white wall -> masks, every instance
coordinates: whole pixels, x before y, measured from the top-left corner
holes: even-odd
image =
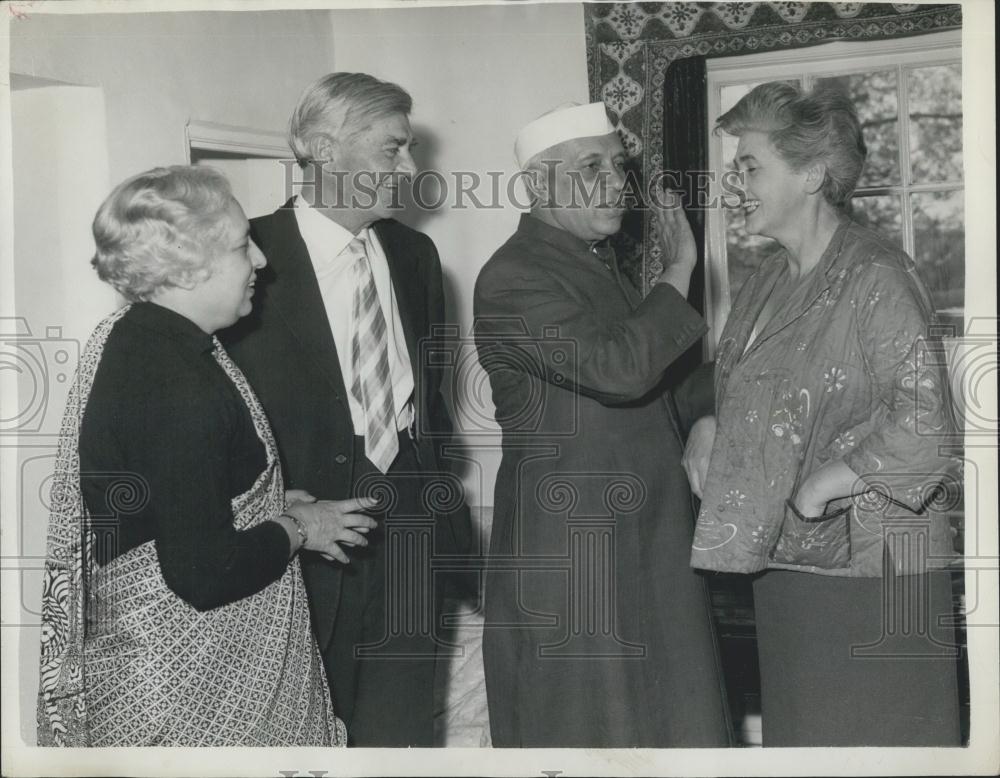
[[[504,181],[515,172],[513,141],[521,126],[563,101],[588,101],[583,10],[582,3],[535,5],[518,4],[443,8],[331,11],[335,67],[339,70],[363,71],[400,84],[415,98],[412,122],[421,144],[414,153],[420,166],[435,168],[449,177],[453,171],[504,171]],[[480,268],[515,229],[519,214],[513,206],[496,210],[456,210],[445,207],[433,213],[409,213],[401,219],[429,234],[438,246],[447,277],[450,314],[467,335],[472,322],[473,287]],[[497,426],[492,422],[492,406],[475,399],[473,389],[483,378],[474,358],[471,371],[460,376],[457,403],[461,423],[468,429],[483,428],[483,432],[466,434],[465,443],[472,447],[482,471],[470,468],[465,481],[472,504],[493,505],[493,484],[499,459]]]
[[[116,305],[115,293],[97,279],[87,262],[90,218],[108,191],[107,149],[103,95],[101,88],[42,84],[36,80],[27,88],[14,90],[11,95],[12,143],[19,151],[14,157],[13,178],[17,186],[14,202],[14,286],[19,318],[1,320],[0,375],[8,411],[3,412],[2,441],[16,440],[17,508],[9,515],[17,520],[5,526],[8,541],[15,533],[18,541],[4,553],[20,558],[20,572],[5,570],[3,584],[20,590],[20,623],[29,627],[38,623],[48,505],[47,494],[54,465],[57,431],[83,340],[98,321]],[[19,635],[24,665],[33,669],[38,665],[38,630],[25,628]],[[20,674],[21,699],[32,701],[38,677],[32,672]]]
[[[156,165],[185,163],[183,127],[189,118],[283,132],[299,94],[307,82],[332,69],[332,40],[326,11],[290,11],[286,12],[216,12],[32,15],[11,24],[11,72],[104,88],[106,104],[111,181],[115,182]]]

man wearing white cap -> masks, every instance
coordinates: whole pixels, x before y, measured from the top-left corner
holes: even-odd
[[[489,376],[505,447],[496,485],[486,602],[484,658],[493,745],[532,747],[706,747],[731,745],[731,733],[705,581],[687,564],[693,526],[691,496],[681,463],[683,426],[664,378],[666,368],[706,332],[704,320],[685,300],[696,257],[693,235],[679,206],[654,208],[665,270],[645,300],[620,272],[613,251],[603,241],[621,228],[625,151],[601,103],[560,107],[523,128],[514,149],[534,203],[514,234],[482,268],[475,290],[476,335],[480,361]]]

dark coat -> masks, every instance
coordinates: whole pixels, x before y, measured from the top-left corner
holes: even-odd
[[[319,499],[348,499],[351,495],[354,468],[353,451],[354,432],[338,355],[313,267],[290,202],[272,214],[251,220],[251,235],[269,263],[258,275],[253,312],[219,336],[259,396],[276,436],[288,489],[304,489]],[[440,390],[441,372],[421,357],[422,340],[445,321],[442,270],[434,243],[425,235],[393,220],[384,220],[372,225],[387,258],[414,374],[417,449],[425,473],[449,472],[440,448],[451,439],[452,423]],[[310,600],[314,627],[321,650],[328,644],[336,617],[342,567],[311,552],[303,552],[302,569]],[[471,544],[471,523],[465,501],[451,513],[435,515],[434,543],[436,554],[466,553]]]
[[[683,423],[663,382],[665,369],[707,331],[702,318],[672,286],[657,285],[645,300],[621,275],[611,250],[591,251],[586,243],[525,214],[515,235],[496,252],[480,273],[474,298],[479,358],[490,378],[504,449],[497,481],[487,583],[484,657],[493,743],[498,746],[729,746],[728,716],[705,580],[687,563],[694,524],[691,497],[681,462]]]

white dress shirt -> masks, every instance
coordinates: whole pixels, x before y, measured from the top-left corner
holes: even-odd
[[[300,196],[296,196],[294,214],[313,266],[334,340],[347,394],[355,434],[363,435],[365,427],[363,408],[350,391],[354,376],[351,358],[351,343],[354,285],[352,265],[355,260],[347,248],[355,237],[365,241],[378,297],[387,326],[388,356],[398,431],[407,429],[412,422],[414,380],[403,328],[385,254],[373,230],[366,228],[355,235],[313,208]]]

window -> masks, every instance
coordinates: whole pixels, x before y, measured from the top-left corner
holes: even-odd
[[[857,106],[869,154],[852,203],[852,216],[896,241],[914,260],[944,322],[962,332],[965,276],[964,247],[964,188],[962,158],[961,37],[958,31],[895,40],[860,43],[834,43],[807,49],[712,60],[708,63],[708,104],[710,125],[757,84],[777,80],[801,84],[807,90],[816,83],[834,83],[847,91]],[[706,309],[717,339],[733,299],[745,279],[775,246],[774,241],[745,234],[742,213],[715,207],[708,214],[708,256],[706,264]],[[711,170],[731,170],[737,138],[709,135],[709,161]],[[721,192],[717,181],[715,195]]]

